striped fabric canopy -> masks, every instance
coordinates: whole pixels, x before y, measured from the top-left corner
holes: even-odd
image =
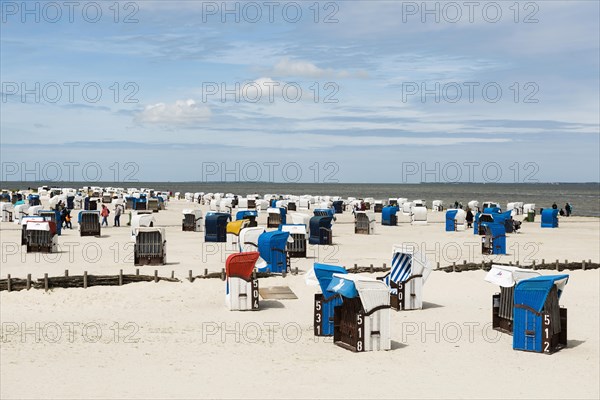
[[[389,288],[390,285],[390,281],[397,283],[402,282],[406,280],[411,276],[412,272],[412,254],[396,251],[393,256],[391,270],[390,274],[385,277],[384,281]]]

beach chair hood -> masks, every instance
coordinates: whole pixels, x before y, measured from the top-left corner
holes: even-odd
[[[328,288],[335,273],[340,274],[348,274],[345,268],[341,266],[328,265],[328,264],[315,263],[313,269],[314,275],[317,281],[326,300],[336,295],[336,293],[329,291]]]
[[[515,304],[525,305],[540,313],[543,308],[550,290],[556,285],[558,290],[557,289],[559,299],[568,281],[569,275],[565,274],[560,275],[541,276],[520,281],[515,288]]]
[[[364,310],[367,314],[380,307],[389,307],[390,303],[390,298],[389,291],[384,282],[358,275],[352,274],[344,274],[334,273],[327,289],[328,292],[339,294],[347,298],[354,298],[359,297],[361,301]]]
[[[421,252],[413,246],[400,244],[393,247],[392,266],[393,270],[396,264],[407,263],[411,262],[411,265],[404,268],[398,268],[399,272],[405,271],[404,274],[408,270],[409,274],[405,278],[407,278],[412,275],[422,275],[424,283],[427,279],[434,267],[427,259],[424,253]],[[404,281],[404,279],[397,280],[393,278],[403,278],[401,277],[396,276],[391,279],[396,282]],[[404,256],[410,256],[408,257],[402,257]]]
[[[497,265],[492,265],[492,267],[483,280],[502,287],[512,287],[520,281],[537,277],[542,275],[539,272],[511,266]]]
[[[245,253],[240,253],[232,254],[227,258],[226,263],[226,271],[227,277],[237,277],[242,279],[246,281],[250,280],[256,263],[259,258],[259,252],[247,252]]]

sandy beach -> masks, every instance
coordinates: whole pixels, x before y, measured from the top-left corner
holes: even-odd
[[[559,229],[541,229],[539,221],[523,224],[520,233],[507,235],[507,256],[484,257],[479,249],[480,239],[471,232],[444,232],[444,213],[429,212],[429,224],[415,227],[403,216],[398,226],[381,226],[379,213],[375,235],[355,235],[352,213],[339,214],[333,228],[333,246],[309,246],[307,259],[292,259],[292,269],[298,268],[299,274],[260,279],[260,287],[289,286],[298,300],[261,300],[259,312],[232,312],[225,307],[225,283],[219,279],[186,280],[190,269],[194,275],[221,271],[231,251],[224,244],[204,243],[204,233],[181,231],[182,209],[195,206],[183,200],[171,200],[166,209],[154,215],[157,226],[167,228],[167,266],[133,267],[131,229],[126,226],[127,216],[122,217],[122,227],[102,227],[102,237],[80,237],[77,230],[64,230],[59,239],[61,252],[52,255],[28,254],[20,244],[20,226],[6,222],[0,224],[2,254],[1,277],[24,278],[63,275],[68,268],[70,275],[132,273],[138,268],[142,274],[168,276],[173,272],[182,282],[136,283],[124,286],[0,292],[2,339],[0,344],[1,398],[418,398],[599,398],[600,350],[600,270],[573,271],[560,303],[569,309],[568,347],[550,356],[512,350],[512,337],[491,329],[491,297],[499,288],[484,281],[485,271],[453,273],[433,271],[424,288],[424,310],[397,312],[391,314],[392,351],[353,353],[334,345],[331,339],[313,337],[313,297],[319,288],[305,285],[305,274],[316,261],[348,267],[390,264],[392,244],[413,243],[426,253],[429,260],[440,267],[467,262],[491,261],[529,265],[533,262],[600,261],[600,227],[598,218],[577,217],[561,218]],[[259,214],[259,226],[266,226],[266,212]]]

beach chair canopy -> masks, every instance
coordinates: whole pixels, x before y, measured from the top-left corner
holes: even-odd
[[[253,218],[251,217],[257,218],[258,216],[258,212],[254,210],[241,210],[243,211],[238,211],[236,214],[236,220],[239,220],[247,218]]]
[[[347,298],[354,298],[359,297],[366,314],[377,308],[390,305],[390,297],[388,287],[381,281],[355,274],[346,274],[334,273],[326,292],[339,294]]]
[[[559,299],[568,281],[569,275],[565,274],[560,275],[540,276],[520,281],[516,286],[515,291],[515,304],[525,305],[540,313],[543,308],[550,291],[556,284],[557,288]]]
[[[506,220],[508,220],[512,218],[512,212],[510,209],[509,211],[492,214],[493,221],[496,223],[504,224]]]
[[[255,251],[258,247],[258,240],[261,235],[265,232],[265,229],[260,227],[252,227],[248,228],[244,228],[240,231],[239,238],[240,251]]]
[[[383,281],[389,286],[390,280],[396,283],[403,282],[412,276],[417,275],[422,275],[423,279],[423,282],[425,282],[433,269],[433,265],[429,263],[424,253],[420,252],[414,246],[402,245],[403,244],[393,246],[392,263],[390,272]]]
[[[342,266],[338,266],[318,263],[314,263],[313,271],[317,281],[326,300],[338,294],[328,290],[329,285],[335,273],[340,274],[347,274],[346,269]]]
[[[390,216],[395,215],[399,211],[399,207],[397,206],[384,206],[382,210],[382,218],[387,218],[388,220]]]
[[[336,212],[332,209],[328,208],[318,208],[318,209],[313,210],[314,216],[326,216],[333,217],[335,213]]]
[[[157,232],[161,235],[162,240],[165,240],[165,230],[164,228],[152,227],[137,227],[133,229],[133,234],[136,238],[140,233]]]
[[[490,283],[503,287],[512,287],[519,282],[523,280],[541,276],[539,272],[527,269],[524,269],[512,266],[498,265],[492,265],[492,267],[485,276],[484,280]]]
[[[240,219],[242,220],[231,221],[233,222],[228,222],[226,226],[226,233],[230,233],[239,236],[241,230],[246,227],[249,223],[251,221],[244,219]]]
[[[319,229],[322,228],[331,229],[332,225],[332,217],[330,216],[315,216],[310,219],[309,225],[310,223],[310,232],[315,234],[318,235]]]
[[[306,226],[303,224],[283,224],[279,225],[278,230],[285,232],[289,232],[291,236],[291,234],[300,234],[305,236],[306,237],[308,236]]]
[[[486,207],[488,208],[484,208],[483,212],[486,214],[494,214],[501,213],[501,211],[500,207]]]
[[[56,234],[56,224],[52,221],[40,221],[31,220],[27,222],[26,229],[32,231],[32,230],[39,231],[49,231],[52,235]]]
[[[238,253],[232,254],[227,258],[226,263],[226,273],[227,277],[237,277],[242,279],[246,281],[250,280],[256,263],[259,258],[259,252],[247,252],[243,253]]]
[[[290,233],[277,230],[278,231],[265,232],[258,237],[258,250],[262,260],[257,265],[258,270],[262,272],[266,271],[279,273],[280,272],[284,272],[287,268],[287,258],[285,250],[287,242],[289,238]]]
[[[24,216],[21,220],[21,225],[25,225],[26,226],[29,221],[37,222],[46,220],[46,217],[42,216]]]
[[[506,231],[505,226],[506,225],[497,223],[493,222],[495,223],[486,223],[485,226],[486,234],[491,234],[493,238],[501,237],[506,235]]]

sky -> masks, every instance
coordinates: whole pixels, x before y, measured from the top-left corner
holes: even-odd
[[[255,2],[169,1],[95,1],[15,2],[2,0],[0,51],[2,180],[203,181],[355,182],[392,183],[441,182],[600,182],[600,7],[597,1],[402,2],[398,1],[259,1]]]

